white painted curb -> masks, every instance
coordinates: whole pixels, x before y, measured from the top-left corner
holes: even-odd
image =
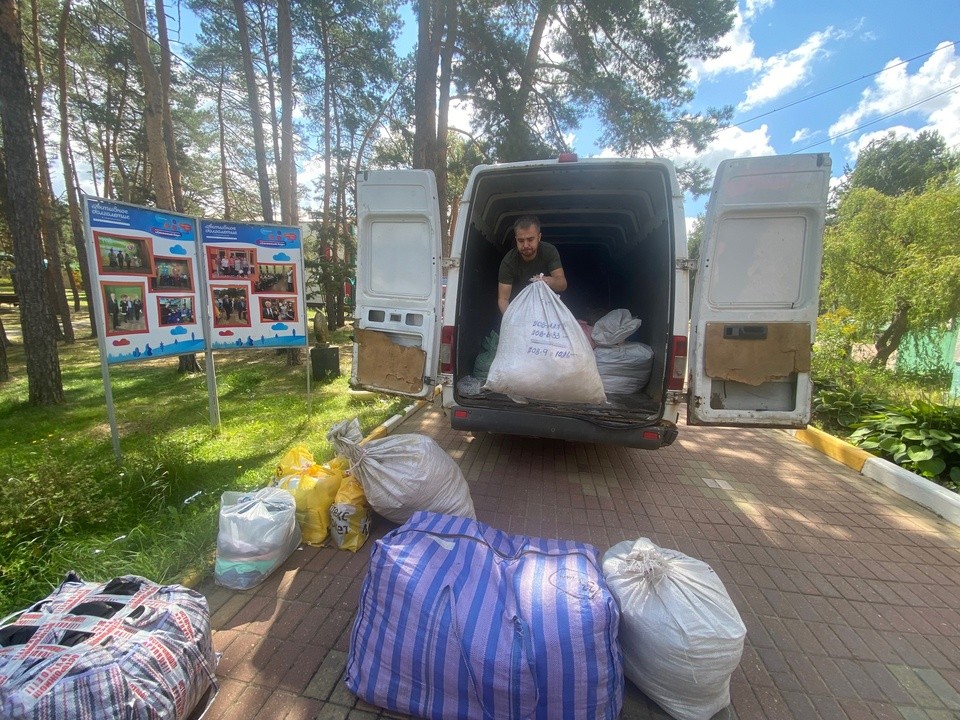
[[[906,470],[887,460],[875,457],[867,459],[862,469],[861,474],[882,484],[933,512],[949,522],[960,526],[960,495],[920,476]]]

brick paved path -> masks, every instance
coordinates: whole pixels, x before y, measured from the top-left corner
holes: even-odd
[[[603,551],[618,541],[646,536],[661,546],[675,548],[710,563],[723,580],[748,629],[742,661],[731,682],[732,705],[716,718],[862,720],[954,720],[960,717],[960,529],[778,431],[682,428],[679,440],[669,449],[650,451],[451,431],[440,410],[430,407],[408,418],[395,432],[420,432],[434,437],[458,461],[470,485],[479,520],[512,533],[573,539],[592,543]],[[341,683],[354,613],[372,542],[395,526],[379,519],[372,537],[359,553],[302,547],[263,585],[243,593],[202,585],[212,607],[215,649],[223,653],[218,672],[222,690],[205,719],[281,720],[398,717],[356,700]],[[628,682],[623,718],[667,718]]]

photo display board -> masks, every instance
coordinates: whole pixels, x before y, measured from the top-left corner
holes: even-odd
[[[249,223],[239,223],[201,219],[200,224],[201,253],[206,287],[206,303],[210,320],[209,342],[212,349],[303,347],[307,346],[305,291],[301,232],[299,228]]]
[[[100,317],[107,363],[117,363],[205,351],[207,338],[201,316],[200,293],[202,268],[198,264],[196,220],[185,215],[86,197],[85,212],[87,244],[95,303]]]

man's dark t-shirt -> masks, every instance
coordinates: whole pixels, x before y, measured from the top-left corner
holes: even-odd
[[[549,243],[540,241],[537,254],[530,262],[525,261],[515,247],[508,252],[501,262],[497,281],[502,284],[511,284],[513,288],[510,297],[511,301],[528,284],[531,277],[539,274],[550,275],[552,271],[563,267],[556,247]]]

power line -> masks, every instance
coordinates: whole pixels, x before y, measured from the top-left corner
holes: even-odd
[[[790,154],[796,154],[853,133],[902,113],[936,98],[960,89],[960,84],[958,84],[920,100],[880,117],[851,129],[826,138],[791,152]]]
[[[844,82],[765,112],[733,124],[732,127],[741,127],[746,124],[832,92],[842,88],[901,66],[922,58],[927,57],[941,50],[957,46],[960,41],[955,41],[946,45],[938,47],[931,51],[917,55],[908,59],[881,69]]]

